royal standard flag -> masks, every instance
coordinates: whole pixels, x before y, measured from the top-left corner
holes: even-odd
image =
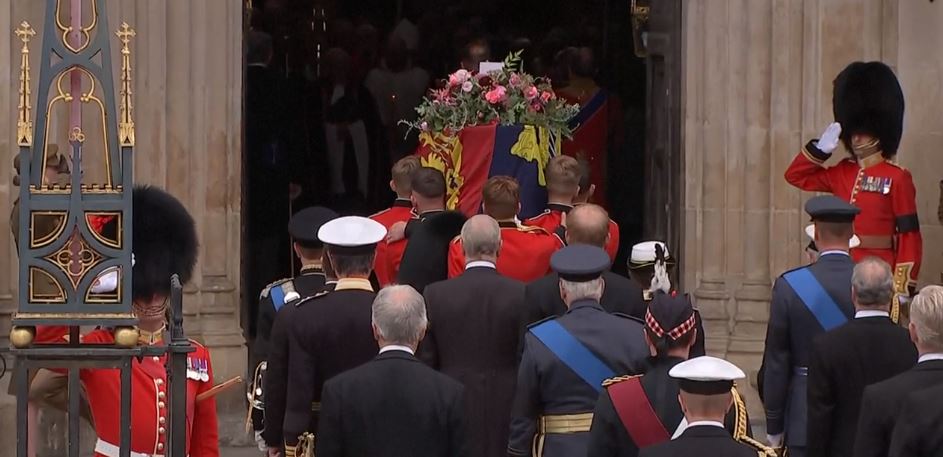
[[[550,158],[556,155],[559,135],[553,134],[546,128],[529,125],[492,125],[466,127],[454,135],[427,132],[421,133],[419,153],[423,166],[435,168],[443,172],[447,187],[447,208],[459,210],[469,216],[480,212],[482,190],[487,179],[493,176],[511,176],[520,183],[521,212],[518,216],[523,219],[537,215],[543,211],[547,203],[546,182],[544,170]]]

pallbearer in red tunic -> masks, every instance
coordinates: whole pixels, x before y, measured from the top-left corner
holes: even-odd
[[[166,312],[170,289],[170,276],[178,274],[183,285],[190,279],[197,259],[198,244],[194,221],[183,205],[171,195],[154,187],[138,187],[133,190],[133,242],[134,260],[132,288],[134,313],[139,320],[140,344],[160,344],[166,329]],[[131,455],[163,455],[167,453],[166,432],[171,423],[166,411],[170,400],[165,368],[166,356],[133,359],[131,376],[132,408],[130,424],[120,424],[120,371],[113,369],[81,369],[80,376],[92,415],[97,438],[95,457],[119,457],[120,429],[131,426]],[[198,399],[199,395],[213,388],[213,373],[209,351],[199,343],[191,342],[196,350],[188,355],[186,416],[187,430],[187,455],[191,457],[219,457],[216,403],[210,392],[209,398]],[[114,344],[115,336],[111,329],[97,329],[81,337],[83,342],[93,344]],[[56,328],[44,328],[43,332],[55,333]]]
[[[484,213],[497,220],[501,229],[501,243],[496,266],[498,272],[507,277],[524,282],[529,282],[540,278],[547,274],[550,268],[550,259],[554,252],[563,247],[563,242],[558,236],[538,227],[529,227],[521,225],[514,219],[520,208],[518,183],[512,178],[505,176],[497,176],[489,179],[484,186],[482,198]],[[448,268],[449,278],[457,277],[464,271],[466,262],[462,243],[460,237],[456,237],[449,246]]]
[[[396,162],[392,169],[392,179],[389,186],[398,196],[391,207],[369,217],[382,224],[389,231],[396,222],[406,222],[413,218],[413,204],[411,200],[412,189],[411,182],[413,172],[421,167],[418,156],[408,156]],[[377,247],[374,269],[379,285],[383,287],[395,282],[406,245],[406,239],[391,242],[381,241]]]
[[[862,244],[850,251],[856,262],[868,256],[880,257],[894,267],[894,284],[896,295],[891,315],[896,322],[900,311],[899,302],[902,297],[910,297],[915,287],[922,257],[922,241],[916,206],[915,187],[911,173],[894,162],[902,133],[904,98],[898,81],[891,69],[881,62],[854,62],[844,69],[834,81],[833,110],[836,122],[829,126],[820,139],[810,141],[795,158],[784,176],[789,183],[806,191],[829,192],[859,207],[862,211],[855,220],[854,229]],[[839,138],[852,155],[830,168],[823,164],[837,147]]]
[[[523,221],[526,226],[539,227],[563,239],[565,230],[563,227],[564,217],[572,208],[575,203],[585,203],[596,189],[591,183],[588,165],[568,156],[557,156],[550,159],[544,173],[546,178],[548,198],[548,208],[541,214]],[[619,225],[610,219],[609,224],[609,238],[606,244],[605,249],[609,255],[611,260],[614,260],[618,250],[619,240]]]

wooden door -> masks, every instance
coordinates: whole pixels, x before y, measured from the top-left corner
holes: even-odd
[[[647,52],[646,60],[647,84],[646,116],[647,134],[645,161],[645,188],[649,191],[645,201],[645,217],[643,230],[646,239],[666,240],[675,259],[681,256],[683,208],[682,193],[684,176],[681,149],[681,61],[682,27],[681,0],[652,0],[650,4],[647,27],[644,38],[644,47]]]

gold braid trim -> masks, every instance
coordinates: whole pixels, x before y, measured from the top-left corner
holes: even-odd
[[[908,262],[904,263],[898,263],[895,267],[893,281],[894,293],[894,297],[892,301],[890,312],[890,318],[895,324],[900,322],[902,308],[901,303],[901,297],[909,297],[910,274],[914,264],[913,262]]]
[[[605,388],[611,385],[631,379],[637,377],[641,377],[641,375],[626,375],[624,376],[619,376],[607,379],[603,381],[602,386]]]
[[[733,432],[733,437],[736,441],[749,446],[757,450],[758,456],[763,457],[776,457],[775,451],[771,448],[750,437],[748,433],[748,422],[747,411],[744,400],[735,386],[730,390],[734,400],[735,416],[735,429]]]

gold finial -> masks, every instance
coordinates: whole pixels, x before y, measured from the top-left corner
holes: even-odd
[[[122,56],[120,117],[119,124],[119,140],[121,146],[133,147],[135,141],[133,115],[133,107],[131,99],[132,93],[131,84],[132,86],[131,62],[130,60],[131,52],[129,44],[132,38],[136,36],[136,32],[124,21],[116,34],[122,44],[121,52]]]
[[[30,98],[31,94],[30,83],[29,50],[28,45],[32,37],[36,35],[35,31],[28,22],[24,21],[15,30],[15,34],[22,42],[21,57],[19,99],[19,103],[18,107],[19,117],[17,124],[17,137],[18,145],[28,147],[32,145],[33,125],[31,118],[31,111]]]

